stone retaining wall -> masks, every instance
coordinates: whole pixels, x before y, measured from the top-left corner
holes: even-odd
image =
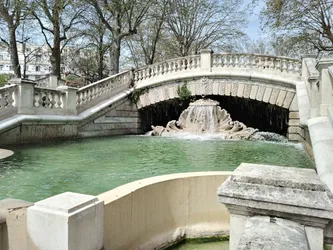
[[[198,172],[194,173],[174,174],[150,178],[137,181],[121,186],[98,196],[105,203],[104,236],[105,248],[109,250],[132,249],[160,249],[170,245],[186,237],[190,238],[197,237],[214,236],[228,233],[229,227],[229,215],[224,205],[217,203],[217,188],[227,179],[231,172]]]

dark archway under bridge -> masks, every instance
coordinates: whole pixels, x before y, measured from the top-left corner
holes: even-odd
[[[255,100],[231,96],[209,95],[205,97],[218,101],[220,107],[226,109],[230,114],[232,119],[242,122],[249,127],[257,128],[261,131],[274,132],[286,136],[288,132],[289,113],[289,109],[268,103]],[[147,106],[139,110],[143,132],[147,132],[151,130],[151,125],[158,125],[165,126],[169,120],[178,120],[181,113],[184,110],[189,106],[190,100],[182,101],[177,98],[175,98]],[[192,96],[191,101],[202,98],[202,96]]]

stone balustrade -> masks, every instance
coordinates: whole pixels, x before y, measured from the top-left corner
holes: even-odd
[[[0,88],[0,117],[3,118],[7,117],[16,113],[17,107],[16,109],[17,104],[15,99],[15,92],[17,89],[17,85],[13,84],[15,85],[11,85]]]
[[[182,57],[161,62],[151,65],[142,68],[135,71],[134,76],[134,81],[137,82],[148,79],[158,76],[169,74],[177,73],[187,71],[191,71],[200,68],[200,58],[199,54],[194,56]]]
[[[283,82],[287,77],[291,82],[294,80],[299,80],[302,68],[302,64],[300,60],[291,58],[254,54],[245,54],[241,53],[237,54],[219,53],[215,54],[209,49],[201,50],[200,55],[193,55],[161,62],[138,69],[134,73],[135,88],[143,88],[169,81],[197,77],[210,76],[214,77],[218,76],[227,77],[234,76],[242,78],[249,78],[255,77],[269,80],[274,79],[278,82]]]
[[[300,75],[302,66],[300,61],[292,58],[271,56],[255,54],[245,54],[239,53],[241,54],[213,54],[212,59],[212,68],[241,68],[248,69],[248,68],[257,70],[270,71],[275,71],[281,73],[286,73]]]
[[[4,119],[15,114],[60,115],[77,115],[97,105],[102,105],[105,101],[129,90],[133,87],[138,89],[162,84],[166,82],[178,82],[182,80],[204,77],[208,77],[226,79],[234,78],[238,80],[244,79],[255,80],[262,83],[269,82],[284,87],[289,84],[294,86],[300,79],[300,75],[302,66],[299,60],[289,58],[250,54],[215,54],[209,49],[201,50],[200,55],[193,55],[185,57],[173,59],[151,65],[135,70],[129,70],[104,79],[78,89],[65,86],[59,86],[59,82],[55,76],[51,76],[38,82],[26,80],[12,80],[12,87],[5,87],[0,89],[0,118]]]
[[[76,105],[79,113],[117,94],[121,92],[129,89],[132,81],[132,71],[126,71],[109,77],[78,89],[76,96]]]
[[[39,87],[34,87],[34,99],[33,106],[38,108],[51,109],[62,109],[63,107],[63,96],[66,94],[63,92],[58,90],[45,88]]]

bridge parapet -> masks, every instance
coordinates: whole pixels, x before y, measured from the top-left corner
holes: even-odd
[[[245,69],[250,69],[267,72],[272,72],[292,74],[301,75],[301,64],[300,60],[292,58],[255,54],[226,54],[221,54],[213,54],[212,59],[212,68],[221,68],[232,69],[236,68]]]
[[[133,75],[131,70],[130,70],[114,75],[91,84],[78,89],[76,96],[76,106],[79,113],[109,98],[118,94],[123,91],[127,90],[131,87]]]
[[[17,88],[17,86],[18,85],[14,84],[12,85],[11,85],[0,88],[0,116],[1,118],[5,118],[14,114],[17,112],[17,101],[15,96]]]
[[[173,80],[205,76],[223,76],[227,78],[234,76],[238,76],[242,78],[249,78],[266,79],[267,81],[274,79],[278,82],[285,82],[286,80],[292,82],[299,80],[302,70],[302,65],[300,60],[291,58],[254,54],[246,54],[242,53],[236,54],[225,53],[215,54],[210,50],[202,50],[200,55],[193,55],[174,59],[144,67],[135,71],[134,76],[135,88],[142,88]]]

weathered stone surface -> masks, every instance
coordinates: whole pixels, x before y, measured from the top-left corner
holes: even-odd
[[[332,193],[327,190],[327,186],[320,181],[315,171],[311,169],[288,168],[284,167],[252,164],[245,164],[243,163],[235,170],[233,175],[218,189],[219,201],[227,205],[231,212],[236,211],[237,214],[249,215],[253,215],[257,214],[278,216],[300,222],[305,225],[314,226],[323,228],[333,217],[333,212]]]
[[[237,248],[237,250],[296,250],[309,250],[306,234],[303,226],[298,223],[283,219],[274,217],[262,216],[254,216],[256,217],[249,218],[246,223],[244,232]]]

